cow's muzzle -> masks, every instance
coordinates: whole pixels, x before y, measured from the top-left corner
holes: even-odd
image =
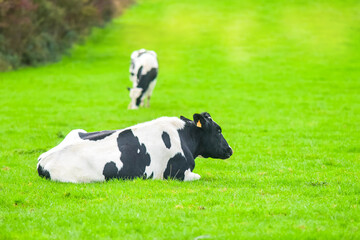
[[[229,146],[226,150],[226,155],[225,153],[227,159],[228,158],[231,156],[232,156],[233,152],[233,149]]]

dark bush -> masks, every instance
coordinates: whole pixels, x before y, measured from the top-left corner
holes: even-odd
[[[72,45],[72,43],[88,33],[91,27],[96,26],[102,26],[114,16],[133,1],[131,0],[0,0],[0,71],[15,69],[20,66],[29,65],[34,65],[45,62],[58,60],[62,53]]]

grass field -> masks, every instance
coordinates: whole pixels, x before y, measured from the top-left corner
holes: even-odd
[[[60,62],[35,68],[25,68],[14,72],[0,73],[0,239],[261,239],[360,239],[360,3],[356,1],[293,1],[141,0],[103,29],[95,29],[84,44],[78,45]],[[229,160],[197,159],[194,171],[203,177],[197,182],[189,182],[149,180],[117,181],[88,184],[67,184],[48,181],[39,177],[36,170],[37,158],[40,154],[58,144],[70,130],[80,128],[90,131],[118,129],[163,116],[181,116],[192,117],[193,113],[208,111],[221,126],[225,137],[234,150],[234,154]],[[131,52],[140,48],[154,49],[159,55],[159,74],[150,109],[126,110],[129,100],[126,87],[130,85],[128,73]]]

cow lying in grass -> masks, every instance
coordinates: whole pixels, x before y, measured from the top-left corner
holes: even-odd
[[[144,105],[145,98],[147,100],[146,107],[150,107],[150,99],[154,88],[156,84],[156,79],[158,72],[158,65],[157,56],[154,51],[148,51],[144,49],[139,50],[135,51],[131,54],[131,63],[129,71],[130,73],[130,79],[133,84],[133,88],[128,88],[131,101],[128,107],[130,109],[137,109],[141,106],[145,106]]]
[[[40,176],[56,181],[77,183],[103,181],[114,178],[123,179],[143,178],[162,179],[176,179],[190,181],[200,179],[200,175],[192,172],[195,166],[195,158],[199,156],[225,159],[230,157],[234,152],[222,135],[220,126],[214,122],[208,113],[193,114],[193,121],[181,116],[180,119],[175,117],[163,117],[120,130],[94,132],[88,133],[83,130],[72,130],[59,145],[42,154],[38,160],[37,170]]]

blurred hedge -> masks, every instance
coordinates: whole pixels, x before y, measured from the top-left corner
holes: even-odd
[[[102,26],[114,16],[119,13],[133,1],[131,0],[0,0],[0,71],[9,70],[25,65],[34,65],[45,62],[58,60],[63,52],[70,47],[72,43],[88,33],[92,26]]]

